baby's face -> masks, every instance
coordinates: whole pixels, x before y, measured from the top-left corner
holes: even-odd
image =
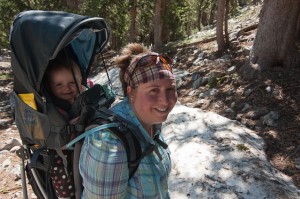
[[[72,72],[64,68],[61,68],[61,69],[54,71],[51,72],[50,77],[50,86],[52,93],[57,97],[66,100],[71,103],[73,103],[75,99],[75,98],[78,94],[78,89],[77,91],[76,83],[73,77]]]

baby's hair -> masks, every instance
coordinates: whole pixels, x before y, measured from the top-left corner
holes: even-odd
[[[66,55],[66,52],[62,51],[57,55],[58,56],[54,59],[49,61],[49,63],[45,72],[44,82],[47,89],[49,89],[49,84],[51,81],[51,73],[54,71],[60,70],[64,68],[71,72],[73,74],[74,74],[77,84],[79,84],[78,86],[81,84],[82,78],[81,72],[79,67],[73,59],[68,55]]]
[[[127,95],[126,90],[127,90],[127,86],[124,80],[124,75],[127,68],[130,64],[133,57],[137,55],[142,54],[150,53],[150,50],[140,44],[136,43],[130,43],[122,49],[121,54],[115,58],[115,62],[116,64],[120,69],[120,80],[122,84],[122,88],[125,96]]]

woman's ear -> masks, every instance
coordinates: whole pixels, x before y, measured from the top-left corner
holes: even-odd
[[[127,96],[129,96],[132,92],[132,87],[131,86],[127,86]]]
[[[127,95],[129,99],[130,102],[133,102],[134,100],[134,91],[132,87],[131,86],[127,86]]]

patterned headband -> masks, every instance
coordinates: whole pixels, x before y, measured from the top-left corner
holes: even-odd
[[[125,84],[134,88],[141,84],[161,79],[175,79],[175,77],[173,73],[172,72],[172,67],[171,65],[172,61],[169,57],[155,53],[147,53],[149,54],[145,54],[138,56],[137,56],[133,59],[128,67],[125,72],[124,76]]]

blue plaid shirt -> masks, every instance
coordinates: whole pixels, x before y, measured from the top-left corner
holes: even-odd
[[[132,198],[162,199],[169,198],[168,185],[168,178],[171,167],[171,163],[169,154],[169,150],[164,149],[159,145],[157,144],[158,150],[162,158],[161,160],[157,154],[158,153],[153,152],[149,155],[143,158],[134,176],[129,181],[129,172],[126,152],[120,140],[107,130],[105,131],[96,132],[92,135],[86,137],[81,152],[79,166],[81,177],[82,175],[83,181],[84,191],[81,198],[99,198],[103,199],[108,198]],[[112,108],[112,111],[135,124],[139,127],[140,133],[138,137],[142,136],[150,143],[154,143],[153,139],[148,134],[142,126],[135,115],[129,103],[127,98]],[[161,124],[156,129],[156,134],[160,134],[161,130]],[[148,144],[142,143],[142,150],[146,149],[147,145]]]

